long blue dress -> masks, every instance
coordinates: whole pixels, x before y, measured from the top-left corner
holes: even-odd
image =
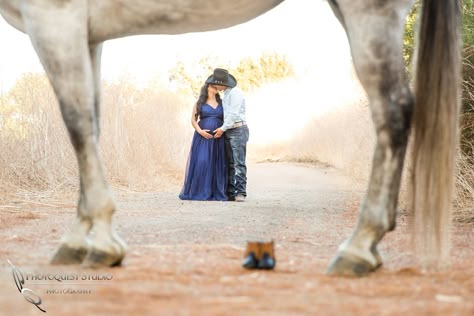
[[[224,137],[208,139],[202,137],[199,133],[195,132],[193,138],[186,169],[184,185],[178,197],[183,200],[206,200],[227,201],[226,191],[227,178]],[[201,110],[199,125],[202,129],[207,129],[212,132],[223,124],[223,108],[220,103],[215,109],[211,106],[207,104],[203,104]]]

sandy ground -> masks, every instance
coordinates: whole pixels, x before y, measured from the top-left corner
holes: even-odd
[[[47,263],[75,215],[75,201],[68,201],[34,204],[11,201],[0,207],[0,241],[0,315],[39,315],[44,314],[27,301],[16,288],[9,260],[16,266],[25,278],[24,286],[41,296],[43,309],[50,315],[474,315],[474,226],[455,224],[453,240],[454,244],[452,266],[447,272],[423,273],[417,268],[410,246],[410,236],[406,217],[399,217],[397,229],[386,236],[379,247],[384,259],[384,267],[372,276],[360,279],[329,277],[324,272],[338,245],[350,232],[355,222],[363,188],[351,183],[334,169],[300,164],[262,163],[249,165],[249,197],[245,203],[227,202],[184,202],[177,198],[179,186],[167,192],[129,193],[116,195],[120,208],[114,219],[118,232],[128,243],[129,251],[122,267],[93,270],[84,270],[77,266],[51,266]],[[274,271],[244,270],[241,265],[246,239],[275,239],[277,265]],[[71,280],[33,280],[34,277],[68,276]]]

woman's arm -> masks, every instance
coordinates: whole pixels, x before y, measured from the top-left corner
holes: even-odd
[[[194,129],[199,133],[200,133],[201,129],[199,125],[198,126],[197,115],[197,104],[195,104],[192,111],[191,123]]]
[[[207,133],[210,130],[202,130],[198,123],[198,121],[196,117],[197,111],[197,104],[195,104],[193,108],[191,120],[191,123],[193,127],[196,131],[198,133],[203,137],[209,139],[214,137],[211,134]]]

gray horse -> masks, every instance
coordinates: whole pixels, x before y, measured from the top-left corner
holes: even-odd
[[[366,196],[360,210],[358,223],[351,236],[342,244],[328,268],[328,273],[338,275],[363,275],[377,269],[382,262],[376,246],[386,233],[395,227],[397,200],[406,149],[411,125],[413,141],[413,207],[416,215],[425,231],[423,239],[427,253],[437,257],[446,255],[447,236],[444,232],[448,230],[452,197],[459,106],[460,68],[459,3],[454,0],[424,0],[418,42],[418,58],[414,94],[410,90],[402,58],[402,40],[404,21],[414,0],[329,0],[331,7],[347,33],[356,70],[369,98],[377,139],[371,176]],[[138,34],[176,34],[220,29],[248,21],[278,5],[281,0],[102,0],[98,1],[76,0],[0,0],[0,12],[7,22],[19,30],[28,34],[56,93],[64,120],[77,156],[80,176],[80,195],[76,222],[65,237],[51,262],[58,264],[81,263],[88,267],[111,266],[120,264],[126,253],[126,245],[112,230],[111,219],[116,208],[103,169],[97,146],[99,136],[100,94],[100,64],[102,44],[106,40]]]

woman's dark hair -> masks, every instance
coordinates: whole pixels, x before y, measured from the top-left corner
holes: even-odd
[[[197,120],[201,113],[202,105],[205,104],[208,98],[208,92],[207,92],[209,84],[205,83],[202,87],[200,91],[200,94],[196,103],[196,108],[197,108],[195,116],[196,120]],[[219,94],[216,94],[216,99],[219,104],[223,103]]]

